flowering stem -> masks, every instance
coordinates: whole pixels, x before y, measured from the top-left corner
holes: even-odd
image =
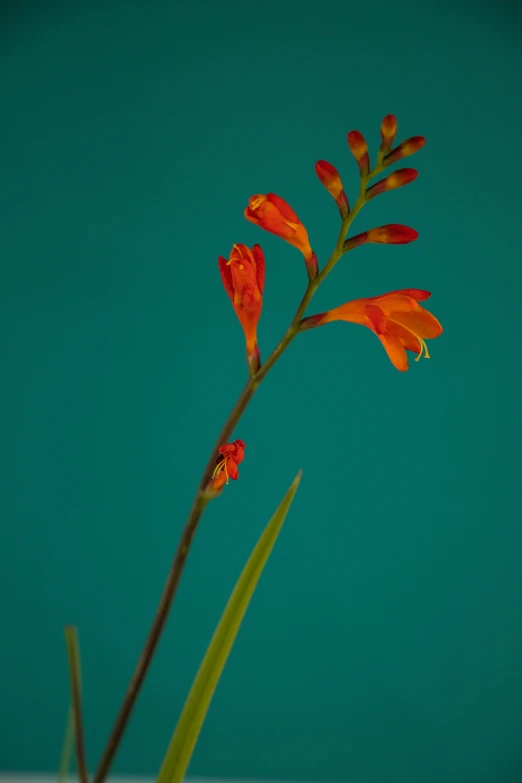
[[[331,271],[345,251],[343,245],[352,222],[366,201],[366,186],[369,180],[378,174],[384,168],[379,161],[373,171],[361,180],[359,196],[351,212],[343,218],[337,243],[328,262],[320,273],[309,283],[287,332],[259,370],[250,376],[221,431],[204,470],[197,493],[180,539],[148,637],[136,667],[97,770],[92,783],[102,783],[108,773],[166,622],[186,561],[193,538],[204,510],[212,496],[206,491],[215,467],[216,454],[220,446],[228,441],[261,381],[300,331],[300,323],[317,289]]]

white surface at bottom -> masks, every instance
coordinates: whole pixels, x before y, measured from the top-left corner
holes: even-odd
[[[0,771],[0,783],[56,783],[58,776],[48,775],[40,775],[32,773],[13,773]],[[186,783],[286,783],[283,781],[271,781],[236,779],[231,780],[220,778],[188,778]],[[124,776],[110,776],[107,783],[155,783],[155,778]],[[77,778],[70,777],[68,783],[77,783]],[[355,781],[350,782],[355,783]]]

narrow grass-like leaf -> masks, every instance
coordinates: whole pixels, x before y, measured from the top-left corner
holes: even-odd
[[[257,543],[233,591],[211,641],[194,681],[175,730],[157,779],[157,783],[181,783],[187,769],[210,703],[230,652],[252,595],[280,531],[300,481],[301,472],[296,477]]]
[[[61,755],[58,777],[58,783],[66,783],[69,775],[70,768],[74,746],[74,713],[71,705],[69,708]]]

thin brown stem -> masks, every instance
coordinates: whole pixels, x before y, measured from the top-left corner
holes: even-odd
[[[87,770],[83,726],[81,698],[81,674],[78,636],[76,627],[72,626],[66,626],[65,632],[69,669],[72,706],[74,718],[74,727],[76,747],[76,755],[78,775],[81,783],[88,783],[88,775]]]
[[[228,441],[257,388],[262,380],[298,333],[300,322],[316,290],[333,268],[343,254],[343,244],[352,221],[364,203],[366,182],[380,170],[379,164],[366,180],[362,180],[359,197],[351,213],[343,219],[337,243],[329,261],[317,277],[309,282],[300,304],[286,333],[266,361],[257,372],[249,378],[220,433],[206,466],[193,504],[180,539],[148,637],[121,706],[97,770],[92,783],[102,783],[108,773],[165,625],[187,558],[196,530],[203,512],[211,496],[207,494],[206,490],[215,467],[215,460],[219,447]]]
[[[222,430],[205,468],[199,487],[177,548],[151,628],[141,655],[139,659],[94,778],[92,783],[101,783],[106,777],[121,739],[160,638],[182,574],[191,544],[202,514],[209,499],[204,492],[211,478],[215,465],[215,459],[219,446],[227,441],[257,387],[255,381],[251,377],[244,388]]]

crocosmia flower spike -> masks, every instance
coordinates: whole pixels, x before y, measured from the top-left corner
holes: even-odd
[[[408,367],[407,349],[417,354],[416,362],[423,356],[430,358],[425,340],[439,337],[443,330],[438,320],[418,303],[429,298],[430,292],[417,289],[402,289],[379,296],[354,300],[324,313],[306,318],[300,323],[303,330],[339,320],[360,324],[369,328],[378,336],[394,366],[401,371],[406,371]]]
[[[211,487],[214,491],[221,491],[224,485],[229,483],[229,479],[236,480],[239,476],[238,465],[244,460],[244,455],[245,443],[241,440],[237,439],[232,443],[222,445],[219,449],[219,453],[216,466],[212,476]]]
[[[310,279],[314,278],[318,272],[316,256],[311,247],[306,229],[292,208],[280,196],[270,193],[265,195],[258,194],[250,197],[249,204],[244,213],[247,220],[258,225],[265,230],[280,237],[298,249],[303,253]]]
[[[344,190],[341,178],[338,172],[334,166],[328,162],[322,160],[315,163],[315,170],[318,177],[321,182],[335,200],[340,212],[342,216],[348,215],[350,210],[346,194]]]
[[[223,284],[245,333],[248,365],[254,374],[260,367],[260,356],[257,341],[257,325],[261,314],[262,304],[262,297],[265,279],[265,263],[263,251],[259,245],[254,245],[251,249],[243,244],[234,244],[228,260],[222,257],[217,258]]]

